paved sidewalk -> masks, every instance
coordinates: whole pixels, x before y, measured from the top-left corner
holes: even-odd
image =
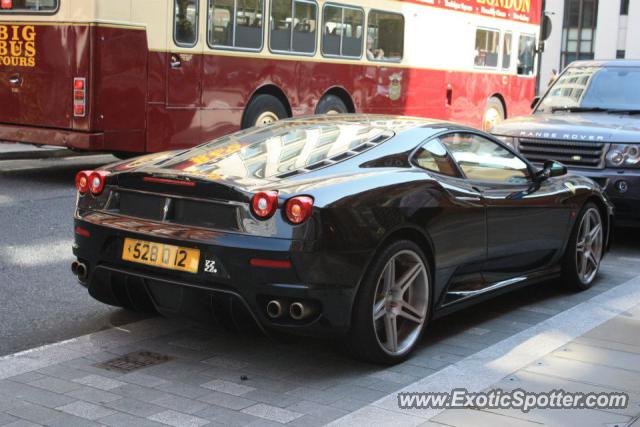
[[[638,258],[630,257],[607,263],[597,287],[578,295],[558,292],[554,284],[522,290],[433,324],[426,339],[410,361],[387,369],[353,361],[331,343],[312,339],[292,344],[276,344],[264,338],[221,334],[183,321],[154,318],[9,356],[0,359],[0,426],[107,426],[296,425],[415,425],[435,423],[455,425],[474,424],[509,425],[534,421],[564,426],[574,415],[556,413],[564,418],[549,418],[555,413],[501,413],[494,411],[455,412],[404,411],[397,409],[398,390],[426,391],[451,389],[461,385],[478,392],[494,384],[545,388],[555,380],[580,389],[581,382],[603,388],[619,387],[618,380],[624,380],[637,406],[638,365],[623,372],[620,365],[638,355],[627,350],[638,348],[638,307],[640,303],[640,277],[630,277],[622,268],[637,264]],[[637,408],[632,406],[626,413],[599,413],[582,425],[598,425],[629,422]],[[143,356],[120,361],[108,370],[102,366],[116,358],[144,351]],[[143,367],[155,353],[159,356],[158,365]],[[567,365],[585,364],[589,369],[569,369]],[[614,328],[618,336],[594,328]],[[139,367],[128,373],[121,369]],[[613,317],[614,326],[606,326]]]
[[[538,423],[547,425],[614,426],[640,425],[640,331],[640,304],[632,309],[608,321],[533,363],[492,385],[489,389],[501,389],[507,391],[519,389],[534,392],[548,392],[555,389],[561,389],[568,392],[597,393],[623,392],[630,394],[629,406],[623,410],[595,410],[591,409],[553,410],[534,409],[526,413],[516,410],[447,410],[432,418],[432,422],[451,426],[510,425],[532,426]]]

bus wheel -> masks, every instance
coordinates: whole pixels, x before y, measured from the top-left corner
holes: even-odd
[[[316,110],[316,114],[326,114],[330,115],[335,114],[345,114],[349,112],[344,102],[338,97],[334,95],[325,95],[320,101],[317,106]]]
[[[497,97],[493,97],[488,100],[483,119],[482,126],[482,130],[486,131],[490,131],[493,127],[502,122],[505,118],[505,112],[504,107],[501,101]]]
[[[260,94],[253,99],[247,108],[245,112],[242,124],[242,129],[258,126],[268,125],[273,123],[288,116],[285,106],[274,96],[266,94]]]
[[[136,157],[140,156],[145,153],[125,152],[115,152],[111,153],[117,158],[123,160],[127,160]]]

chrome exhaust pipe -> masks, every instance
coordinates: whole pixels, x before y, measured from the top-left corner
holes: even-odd
[[[278,300],[272,300],[268,302],[266,307],[268,316],[273,319],[281,318],[284,313],[284,306],[282,302]]]
[[[87,266],[83,263],[78,263],[76,270],[76,276],[77,276],[79,280],[83,281],[87,279],[88,275],[88,270]]]
[[[77,271],[79,263],[78,261],[74,261],[71,265],[71,271],[74,276],[77,276]]]
[[[308,318],[314,315],[316,311],[315,308],[307,304],[299,302],[295,302],[290,305],[289,312],[290,316],[295,320],[303,320]]]

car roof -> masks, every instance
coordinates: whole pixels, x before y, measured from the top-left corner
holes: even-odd
[[[618,60],[598,60],[578,61],[572,62],[569,66],[569,68],[582,67],[640,67],[640,60],[629,60],[622,59]]]
[[[312,115],[282,120],[274,124],[291,125],[311,125],[322,126],[324,123],[328,126],[339,124],[343,126],[361,126],[365,125],[382,130],[387,130],[398,134],[411,129],[421,128],[440,129],[471,130],[471,128],[455,123],[431,119],[410,116],[371,114],[334,114],[332,115]]]

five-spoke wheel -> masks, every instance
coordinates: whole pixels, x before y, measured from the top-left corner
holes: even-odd
[[[599,211],[591,206],[584,214],[581,221],[578,233],[578,237],[576,247],[576,268],[582,282],[587,283],[592,282],[599,269],[603,248],[603,233],[602,222]]]
[[[371,361],[383,363],[397,363],[405,359],[418,342],[428,320],[431,296],[429,266],[421,249],[414,242],[403,240],[391,244],[377,256],[361,285],[354,309],[354,320],[349,343],[357,356]]]
[[[605,238],[603,221],[599,208],[590,201],[583,208],[578,217],[566,250],[563,268],[563,283],[572,290],[583,290],[591,287],[597,275],[604,252]]]

